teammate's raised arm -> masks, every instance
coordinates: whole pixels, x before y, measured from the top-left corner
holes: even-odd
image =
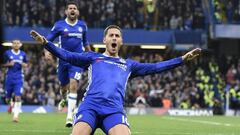
[[[31,37],[36,41],[41,44],[44,45],[47,43],[48,43],[48,42],[45,37],[41,35],[37,32],[35,30],[31,30],[30,33]]]
[[[77,66],[84,68],[90,64],[91,62],[91,57],[89,57],[88,53],[77,53],[68,51],[55,46],[51,41],[47,41],[46,38],[37,32],[33,30],[30,33],[31,37],[36,41],[41,44],[45,46],[43,47],[50,52],[55,56],[65,61]]]

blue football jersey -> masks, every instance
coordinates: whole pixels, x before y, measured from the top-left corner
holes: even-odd
[[[155,63],[140,63],[131,59],[126,59],[111,57],[107,56],[103,54],[93,52],[73,53],[56,47],[50,42],[44,46],[45,48],[59,58],[72,64],[84,68],[88,68],[89,85],[88,86],[82,104],[87,103],[92,104],[96,104],[102,106],[106,106],[111,108],[115,108],[115,110],[123,110],[125,92],[127,81],[130,76],[133,77],[159,73],[163,71],[171,69],[182,64],[182,57],[180,57],[166,61]]]
[[[52,29],[50,34],[47,36],[47,40],[52,41],[54,41],[55,38],[59,37],[59,42],[60,48],[73,52],[77,52],[80,53],[84,51],[84,47],[89,45],[89,43],[87,37],[87,30],[88,32],[87,26],[84,21],[78,20],[77,20],[75,24],[69,24],[67,21],[67,19],[63,20],[61,20],[55,23]]]
[[[14,61],[15,63],[12,67],[8,67],[7,74],[7,78],[22,79],[24,75],[23,76],[23,71],[21,63],[22,65],[23,61],[25,63],[27,62],[26,57],[26,53],[24,51],[20,50],[19,49],[18,53],[14,52],[11,48],[10,50],[7,50],[4,54],[4,63],[11,62],[9,61]]]

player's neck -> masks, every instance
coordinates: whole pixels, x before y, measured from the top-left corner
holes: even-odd
[[[14,54],[18,54],[20,52],[19,49],[12,49],[12,51]]]
[[[116,53],[112,54],[106,51],[102,54],[109,57],[112,57],[119,58],[119,57],[118,53]]]
[[[75,25],[76,24],[78,20],[77,19],[73,19],[73,20],[69,18],[67,18],[65,19],[67,23],[71,25]]]

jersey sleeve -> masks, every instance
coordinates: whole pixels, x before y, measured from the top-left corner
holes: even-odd
[[[26,63],[27,63],[26,53],[24,52],[23,58],[23,62]]]
[[[176,58],[169,60],[161,62],[155,63],[140,63],[132,60],[131,73],[132,71],[131,77],[141,76],[153,74],[157,73],[161,73],[163,71],[169,70],[174,68],[182,64],[183,62],[182,57],[177,57],[179,58]]]
[[[48,34],[46,38],[48,39],[46,40],[53,42],[55,38],[59,36],[60,34],[60,28],[58,22],[56,22],[52,28],[50,33]]]
[[[6,63],[10,60],[8,56],[7,51],[6,51],[3,56],[3,62]]]
[[[93,54],[94,56],[93,52],[84,52],[80,53],[70,52],[68,51],[55,46],[53,43],[49,41],[45,46],[44,44],[44,48],[48,50],[50,52],[55,56],[73,65],[81,67],[81,68],[85,68],[89,66],[93,60]]]
[[[84,22],[84,27],[83,40],[83,45],[84,47],[89,45],[88,38],[88,34],[87,36],[88,30],[88,28],[86,24]]]

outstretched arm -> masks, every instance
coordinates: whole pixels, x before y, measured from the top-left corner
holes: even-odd
[[[156,63],[145,63],[133,62],[132,69],[132,77],[147,75],[151,74],[160,73],[160,72],[172,69],[180,65],[184,62],[190,61],[196,58],[200,55],[201,51],[201,49],[199,48],[197,48],[193,50],[180,57],[165,61]]]
[[[51,42],[46,40],[46,38],[35,31],[32,30],[30,33],[30,34],[33,38],[34,39],[39,43],[45,46],[43,47],[48,50],[50,52],[55,56],[71,64],[84,68],[90,64],[92,60],[89,54],[87,53],[76,53],[67,51],[63,49],[57,47]]]
[[[132,66],[132,72],[131,77],[134,77],[148,75],[157,73],[161,73],[162,71],[169,70],[178,66],[182,64],[183,62],[183,61],[182,57],[177,57],[179,58],[176,58],[169,60],[156,63],[144,63],[134,62]]]

